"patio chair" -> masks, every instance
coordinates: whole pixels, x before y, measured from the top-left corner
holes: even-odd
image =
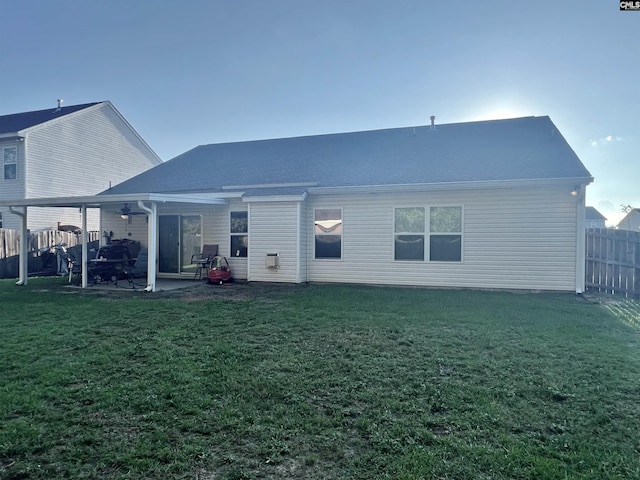
[[[123,272],[131,288],[135,289],[136,285],[135,280],[137,278],[146,278],[148,269],[148,248],[141,248],[138,253],[138,255],[133,266],[125,267]],[[117,281],[116,284],[117,287]]]
[[[79,285],[81,281],[82,269],[82,247],[81,245],[75,246],[67,248],[68,272],[69,276],[68,279],[69,283],[73,283]]]
[[[202,252],[198,254],[193,254],[191,258],[191,264],[196,264],[196,270],[194,276],[194,280],[198,279],[202,279],[203,272],[204,270],[205,276],[208,274],[209,268],[210,263],[217,254],[218,252],[218,244],[204,244],[203,247]]]

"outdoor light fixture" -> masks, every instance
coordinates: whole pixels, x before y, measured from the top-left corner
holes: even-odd
[[[131,210],[126,202],[121,210],[121,218],[125,220],[126,220],[129,218],[129,214],[131,211]]]
[[[579,186],[576,185],[572,190],[570,193],[573,196],[577,196],[579,192]]]

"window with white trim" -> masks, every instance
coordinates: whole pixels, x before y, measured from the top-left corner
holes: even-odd
[[[342,259],[342,235],[343,231],[342,208],[332,208],[330,209],[316,209],[314,213],[314,233],[315,255],[316,259]]]
[[[248,211],[240,211],[238,212],[230,212],[230,255],[233,257],[248,257]]]
[[[462,262],[462,206],[438,206],[436,207],[405,207],[395,208],[394,215],[394,259],[400,261],[424,261],[426,257],[431,262]]]
[[[13,180],[17,179],[17,147],[3,147],[3,160],[4,180]]]
[[[462,207],[456,206],[430,207],[429,232],[429,260],[433,262],[437,261],[448,262],[462,262]]]
[[[404,207],[395,209],[394,229],[395,233],[394,241],[395,245],[394,252],[394,256],[395,260],[413,260],[424,261],[425,235],[425,207]]]

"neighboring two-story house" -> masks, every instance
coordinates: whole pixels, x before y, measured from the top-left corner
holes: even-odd
[[[93,195],[162,163],[157,155],[109,101],[78,105],[53,107],[48,109],[0,116],[0,156],[2,168],[0,172],[0,200],[21,198],[28,199],[76,195]],[[79,209],[74,207],[60,208],[33,207],[28,210],[28,228],[32,230],[54,228],[60,225],[81,225]],[[11,213],[9,207],[0,207],[0,228],[20,229],[20,217]],[[99,211],[89,212],[87,229],[99,230]]]

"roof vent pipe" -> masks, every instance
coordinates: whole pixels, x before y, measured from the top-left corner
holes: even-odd
[[[433,115],[429,117],[431,121],[430,130],[436,130],[435,123],[435,118],[437,118]]]
[[[61,104],[63,103],[63,99],[57,99],[57,107],[56,111],[60,111],[61,109]]]

